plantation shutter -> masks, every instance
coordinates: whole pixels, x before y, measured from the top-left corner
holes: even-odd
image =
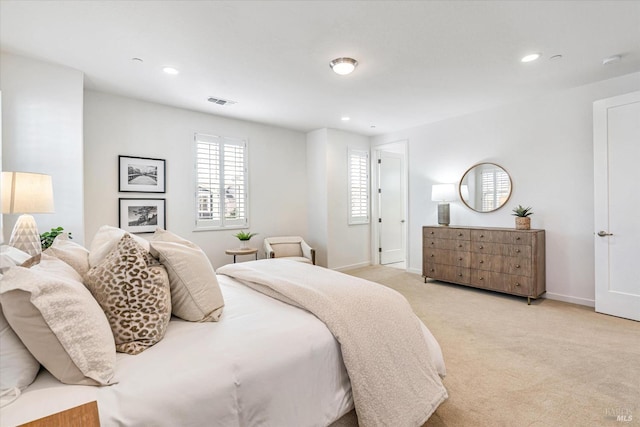
[[[243,227],[248,225],[248,214],[247,143],[243,140],[197,133],[195,137],[196,151],[196,228],[210,228]]]
[[[349,150],[348,155],[348,177],[349,213],[348,224],[361,224],[369,222],[369,154],[367,151],[355,150]]]
[[[490,169],[483,169],[481,177],[482,193],[482,211],[491,211],[502,205],[502,203],[509,196],[510,186],[509,176],[502,170],[498,168],[492,168]]]

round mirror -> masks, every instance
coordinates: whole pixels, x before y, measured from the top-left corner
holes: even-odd
[[[512,185],[510,176],[503,168],[496,164],[490,163],[481,163],[473,166],[466,171],[461,180],[459,186],[459,194],[462,201],[471,209],[477,212],[491,212],[496,210],[503,206],[508,200],[511,194]]]

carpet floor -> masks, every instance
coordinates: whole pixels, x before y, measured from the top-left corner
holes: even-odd
[[[438,340],[442,348],[448,373],[444,381],[449,397],[426,423],[424,427],[491,426],[640,426],[640,323],[596,313],[592,308],[545,299],[537,299],[527,306],[526,299],[512,296],[429,280],[426,284],[419,275],[383,266],[371,266],[345,272],[394,288],[406,297],[416,313]]]

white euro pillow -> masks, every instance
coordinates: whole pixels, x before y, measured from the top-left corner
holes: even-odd
[[[116,246],[119,241],[127,232],[121,229],[106,225],[102,225],[94,237],[90,246],[89,253],[89,266],[93,267],[101,263]],[[150,248],[149,243],[147,240],[134,234],[131,234],[134,240],[144,248],[148,252]]]

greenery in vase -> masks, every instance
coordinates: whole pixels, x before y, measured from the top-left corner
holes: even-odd
[[[52,228],[50,231],[40,234],[41,245],[43,250],[51,246],[55,238],[59,235],[63,233],[63,227],[58,227],[56,228]],[[69,239],[72,239],[71,233],[68,233]]]
[[[521,205],[518,205],[517,207],[513,209],[513,215],[517,217],[527,217],[533,214],[533,212],[531,212],[532,207],[529,207],[525,208]]]
[[[251,239],[251,237],[252,237],[258,234],[259,233],[254,233],[242,231],[241,231],[233,235],[237,238],[242,241],[247,241]]]

